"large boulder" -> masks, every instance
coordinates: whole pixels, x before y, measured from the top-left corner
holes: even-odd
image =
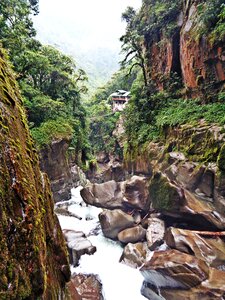
[[[51,183],[51,187],[53,194],[55,202],[71,199],[71,189],[73,185],[72,182],[72,174],[68,162],[67,157],[67,153],[71,141],[70,138],[63,138],[65,139],[54,140],[50,145],[46,145],[41,149],[39,154],[40,158],[40,165],[42,170],[48,174]]]
[[[149,188],[150,197],[151,199],[153,208],[154,208],[160,211],[166,216],[175,217],[173,218],[182,220],[191,226],[195,226],[197,228],[201,230],[225,230],[225,218],[223,214],[219,212],[215,207],[213,203],[206,198],[202,197],[200,188],[207,194],[206,184],[203,178],[211,178],[211,175],[205,171],[203,176],[199,182],[199,188],[198,192],[192,192],[184,188],[180,185],[173,181],[170,181],[169,178],[161,173],[156,173],[152,179]],[[207,191],[210,193],[210,190]]]
[[[96,252],[96,247],[92,245],[92,243],[88,240],[83,232],[65,229],[64,228],[63,233],[66,241],[70,256],[70,262],[74,267],[78,265],[80,257],[85,254],[91,255],[92,254]]]
[[[148,221],[148,225],[146,233],[147,244],[148,244],[149,249],[154,250],[155,248],[163,243],[163,239],[165,231],[165,225],[164,221],[158,218],[149,218]]]
[[[221,237],[225,237],[225,232],[197,232],[175,228],[170,227],[166,232],[164,239],[168,246],[172,248],[176,249],[185,253],[195,255],[195,257],[201,259],[205,261],[211,266],[215,267],[219,267],[224,265],[225,257],[225,244]]]
[[[125,264],[134,268],[136,268],[140,267],[146,262],[146,258],[150,253],[146,243],[143,243],[139,242],[139,243],[132,244],[134,243],[128,243],[124,248],[123,252],[119,261]]]
[[[184,201],[184,196],[182,188],[179,187],[170,181],[166,176],[159,172],[157,172],[153,177],[150,183],[149,190],[150,198],[152,202],[153,208],[154,208],[161,211],[179,211],[179,208],[183,205]]]
[[[137,209],[144,210],[148,211],[150,206],[149,189],[148,187],[149,185],[148,181],[146,177],[137,176],[133,176],[131,179],[126,181],[125,183],[124,200],[124,204]]]
[[[141,292],[147,299],[152,300],[183,300],[220,300],[224,299],[225,287],[225,272],[216,269],[210,268],[209,278],[204,281],[199,285],[188,290],[181,289],[165,288],[155,289],[150,283],[144,282],[142,287]]]
[[[135,226],[134,225],[134,220],[132,216],[123,212],[123,211],[118,209],[111,211],[109,210],[105,210],[99,214],[99,218],[102,230],[104,235],[109,238],[116,239],[118,235],[118,233],[124,229]]]
[[[140,225],[137,226],[125,229],[119,232],[118,236],[118,240],[123,243],[134,243],[139,242],[145,240],[146,236],[146,230]]]
[[[177,158],[165,171],[170,180],[172,180],[176,182],[184,188],[192,192],[195,192],[201,196],[201,197],[212,201],[213,195],[214,184],[215,176],[214,171],[199,163],[185,160],[186,161],[181,161]],[[173,152],[168,154],[171,155],[175,153]]]
[[[67,285],[67,286],[69,293],[69,298],[67,299],[74,300],[80,300],[84,299],[97,300],[103,300],[104,298],[102,292],[102,285],[97,275],[91,274],[88,275],[84,274],[77,274],[72,277],[70,282]]]
[[[81,190],[81,195],[84,201],[88,204],[100,207],[109,209],[122,208],[123,194],[124,187],[124,183],[122,182],[117,183],[116,181],[112,180],[107,182],[99,184],[95,183],[94,184],[90,184]]]
[[[140,270],[146,281],[156,287],[165,287],[185,289],[190,289],[190,288],[198,285],[209,277],[209,268],[207,264],[203,261],[198,259],[191,255],[180,252],[176,250],[167,250],[165,251],[155,251],[153,255],[150,260],[143,265]]]
[[[149,184],[148,180],[144,177],[138,176],[133,176],[130,180],[117,182],[115,180],[111,180],[100,184],[96,183],[90,184],[81,190],[81,195],[86,203],[95,206],[109,209],[122,208],[129,210],[131,209],[144,210],[148,211],[150,206],[149,189]]]
[[[184,194],[185,198],[184,205],[180,208],[180,212],[184,214],[185,215],[190,216],[192,221],[199,225],[199,228],[203,228],[202,227],[206,230],[225,230],[225,218],[221,213],[216,210],[215,206],[211,202],[202,200],[198,195],[190,192],[186,190],[184,190]]]

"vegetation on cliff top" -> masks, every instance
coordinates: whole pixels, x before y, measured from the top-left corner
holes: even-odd
[[[129,91],[137,75],[137,68],[134,68],[128,77],[129,69],[122,69],[113,75],[110,81],[104,86],[99,88],[96,92],[86,104],[87,116],[89,123],[89,134],[88,134],[90,145],[90,150],[89,152],[92,157],[99,152],[113,153],[115,154],[117,150],[116,143],[116,137],[112,135],[117,123],[119,118],[120,114],[119,112],[112,112],[112,105],[110,95],[114,92],[119,89],[127,90]]]
[[[128,145],[131,149],[150,140],[159,140],[162,132],[162,128],[196,121],[203,119],[210,123],[225,124],[224,114],[225,110],[225,106],[224,102],[225,98],[224,87],[215,83],[215,75],[212,71],[208,82],[201,82],[202,76],[197,77],[198,91],[198,96],[194,99],[188,99],[188,89],[186,89],[184,81],[178,61],[175,73],[173,70],[168,73],[164,70],[161,75],[154,68],[154,61],[150,59],[154,55],[154,60],[163,59],[152,53],[159,47],[160,51],[167,45],[168,41],[172,41],[171,46],[175,45],[178,49],[179,55],[179,33],[181,29],[179,21],[183,7],[181,1],[161,1],[144,0],[142,7],[138,13],[129,7],[123,16],[127,24],[126,34],[120,39],[123,43],[122,48],[125,53],[125,57],[123,61],[122,65],[128,65],[131,70],[134,65],[140,68],[139,74],[133,83],[131,90],[132,97],[125,112],[125,126]],[[193,39],[198,39],[212,42],[220,43],[222,49],[222,43],[225,37],[225,26],[224,28],[225,12],[224,1],[220,0],[206,1],[202,0],[197,2],[197,19],[192,20],[193,34]],[[166,52],[159,52],[158,54],[163,56]]]
[[[25,106],[27,110],[29,124],[38,147],[42,147],[46,144],[50,144],[52,140],[59,138],[71,139],[73,144],[78,152],[86,149],[86,136],[85,111],[81,103],[81,94],[86,92],[85,82],[87,77],[84,71],[77,68],[75,63],[72,58],[61,53],[55,48],[48,46],[44,46],[35,39],[35,32],[30,15],[31,13],[38,14],[38,1],[8,0],[3,0],[0,4],[0,40],[4,46],[8,51],[10,59],[17,74],[17,78],[23,97]]]

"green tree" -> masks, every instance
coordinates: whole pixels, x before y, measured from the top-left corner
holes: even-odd
[[[126,29],[126,33],[119,39],[122,43],[122,52],[126,54],[124,59],[122,60],[121,65],[122,67],[129,66],[129,73],[131,73],[132,69],[136,66],[140,67],[142,71],[145,85],[147,86],[147,77],[145,63],[145,58],[143,52],[143,37],[139,32],[139,26],[137,20],[137,16],[135,11],[132,7],[128,7],[126,11],[122,14],[122,19],[126,21],[127,25]]]
[[[3,47],[9,50],[10,58],[16,68],[17,58],[24,50],[24,49],[32,47],[31,38],[35,36],[35,31],[33,27],[33,23],[30,17],[31,12],[35,14],[38,12],[38,1],[34,0],[26,1],[28,0],[1,0],[0,5],[0,39],[3,45]]]

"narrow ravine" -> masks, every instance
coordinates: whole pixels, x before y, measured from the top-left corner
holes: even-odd
[[[98,215],[102,209],[91,206],[86,206],[80,195],[80,187],[72,190],[72,196],[71,200],[67,201],[69,211],[82,217],[82,220],[78,220],[77,218],[64,216],[59,215],[59,219],[62,229],[70,229],[84,232],[88,238],[97,249],[97,251],[92,255],[86,255],[81,256],[78,267],[71,267],[72,274],[77,274],[81,273],[86,274],[97,274],[102,282],[104,298],[106,300],[125,299],[134,300],[145,299],[140,292],[143,280],[143,277],[138,270],[129,267],[119,262],[123,249],[119,242],[108,239],[103,236],[98,219]]]

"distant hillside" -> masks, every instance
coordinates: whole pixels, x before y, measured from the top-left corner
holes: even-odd
[[[40,29],[38,31],[38,39],[45,44],[53,45],[54,46],[65,53],[71,55],[75,60],[80,68],[84,69],[88,76],[89,80],[89,86],[90,90],[94,90],[95,88],[105,84],[110,78],[112,74],[116,72],[119,68],[119,47],[109,48],[105,47],[100,48],[93,45],[93,48],[83,49],[78,45],[76,41],[79,40],[79,35],[76,39],[72,40],[70,36],[62,36],[54,34],[46,36],[44,30]]]

